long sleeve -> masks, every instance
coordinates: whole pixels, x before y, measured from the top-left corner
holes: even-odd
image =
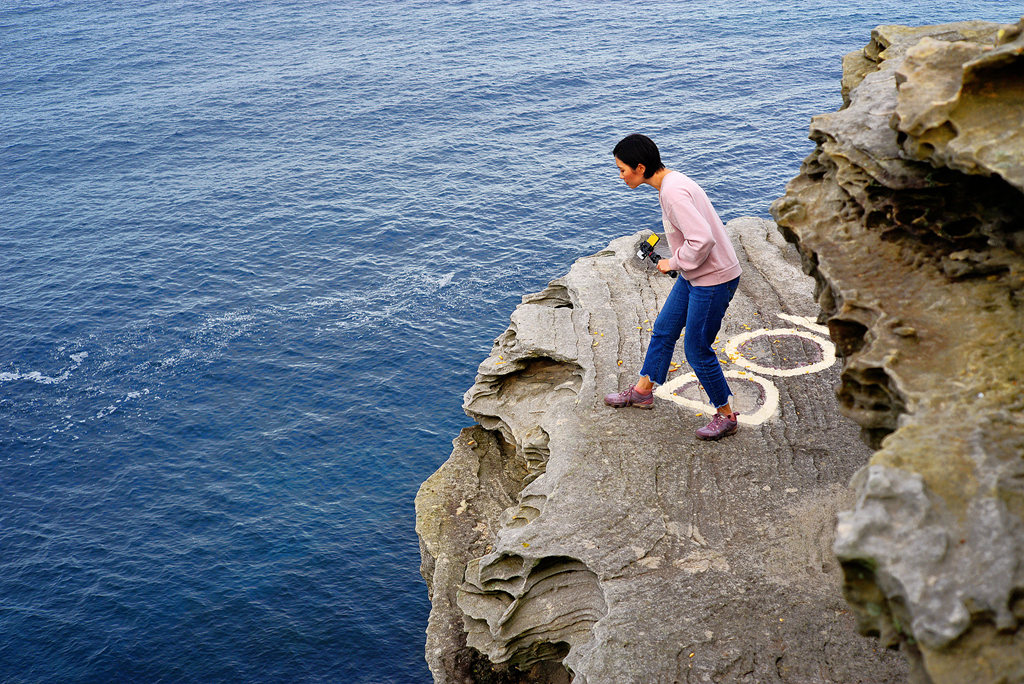
[[[713,285],[728,281],[740,275],[741,268],[725,227],[704,191],[693,181],[679,172],[673,171],[665,176],[659,189],[659,200],[662,210],[663,224],[671,252],[668,262],[671,269],[679,271],[691,284],[699,286]]]
[[[691,195],[685,190],[680,189],[667,198],[665,212],[670,223],[679,228],[683,238],[682,243],[675,248],[669,261],[671,269],[685,272],[692,271],[704,263],[716,244],[711,226],[698,210]]]

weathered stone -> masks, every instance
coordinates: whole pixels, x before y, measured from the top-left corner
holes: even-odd
[[[897,71],[899,105],[895,114],[895,127],[902,135],[903,147],[911,158],[926,161],[935,166],[952,168],[966,173],[997,176],[1019,189],[1024,191],[1024,36],[1018,31],[1014,39],[997,46],[966,41],[947,42],[926,37],[909,49]]]
[[[810,132],[818,145],[772,210],[782,232],[799,247],[806,270],[814,276],[823,318],[844,358],[839,395],[842,411],[861,425],[866,442],[879,449],[853,483],[858,498],[853,508],[840,514],[834,550],[845,567],[845,590],[864,632],[878,634],[886,645],[902,645],[924,682],[1024,682],[1024,434],[1024,133],[1024,67],[1021,28],[974,23],[922,29],[878,28],[861,59],[846,60],[851,72],[843,81],[849,104],[842,111],[814,118]]]
[[[673,282],[634,255],[646,232],[617,240],[601,253],[580,260],[541,293],[524,297],[465,397],[465,411],[479,423],[460,434],[449,461],[424,484],[416,500],[424,575],[433,598],[426,657],[437,682],[561,682],[592,682],[762,681],[793,682],[903,681],[907,672],[901,660],[860,636],[840,594],[841,573],[832,553],[836,514],[854,503],[846,484],[871,452],[856,439],[856,427],[838,416],[833,386],[838,377],[826,329],[814,323],[813,281],[800,273],[798,256],[767,220],[739,219],[727,225],[745,270],[717,344],[736,396],[734,405],[749,418],[737,435],[716,443],[698,442],[692,434],[708,417],[680,401],[701,399],[695,382],[675,381],[677,394],[661,392],[653,412],[604,407],[602,395],[625,387],[637,374],[653,321]],[[688,373],[679,344],[675,379]]]
[[[866,75],[878,69],[884,62],[896,59],[904,54],[908,48],[916,44],[924,37],[930,37],[947,42],[958,41],[970,41],[976,43],[990,43],[999,36],[1009,36],[1008,27],[1000,27],[989,22],[967,21],[954,24],[913,27],[898,25],[883,25],[872,30],[870,42],[862,50],[845,55],[843,63],[843,74],[841,82],[844,106],[848,106],[850,102],[849,96],[852,90],[857,87]]]

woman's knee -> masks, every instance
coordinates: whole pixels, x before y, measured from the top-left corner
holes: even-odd
[[[681,330],[674,330],[671,326],[663,325],[659,326],[656,322],[652,330],[651,345],[670,346],[674,348],[675,344],[678,340]]]
[[[691,367],[705,366],[712,363],[717,364],[718,362],[717,355],[711,347],[701,340],[692,340],[684,337],[684,353],[687,360]]]

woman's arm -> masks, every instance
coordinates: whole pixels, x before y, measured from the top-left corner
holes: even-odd
[[[697,209],[689,193],[682,189],[676,189],[664,200],[668,221],[683,235],[683,244],[673,251],[672,257],[668,261],[671,270],[691,271],[703,264],[716,244],[710,225]]]

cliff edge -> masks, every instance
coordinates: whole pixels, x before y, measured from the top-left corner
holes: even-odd
[[[903,661],[856,633],[854,619],[841,595],[841,571],[831,552],[836,513],[854,504],[846,483],[871,455],[852,423],[839,416],[834,389],[839,369],[825,327],[817,325],[811,280],[800,272],[798,255],[768,220],[735,219],[727,226],[745,270],[716,346],[743,418],[739,434],[716,443],[698,442],[691,433],[706,422],[707,405],[678,348],[678,368],[660,390],[654,411],[606,408],[602,396],[635,380],[653,321],[673,282],[634,255],[648,232],[620,238],[598,254],[581,259],[542,292],[524,297],[465,396],[465,410],[478,424],[461,432],[447,462],[421,487],[416,502],[424,575],[432,597],[426,655],[436,682],[601,682],[764,681],[805,682],[903,681]]]

